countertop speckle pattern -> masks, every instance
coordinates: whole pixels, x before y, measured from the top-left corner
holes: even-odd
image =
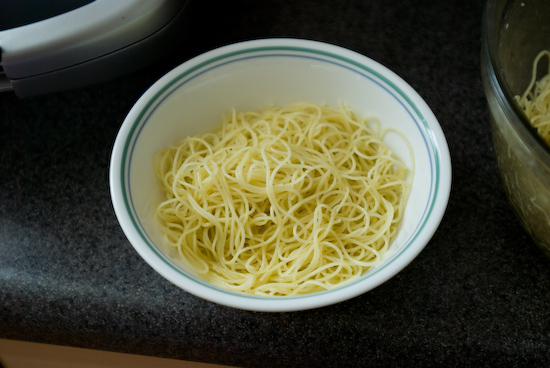
[[[550,262],[526,235],[502,192],[491,139],[487,108],[480,77],[480,44],[483,1],[471,0],[390,2],[386,1],[241,0],[228,2],[194,1],[187,30],[174,44],[174,54],[143,70],[112,81],[70,91],[18,100],[12,93],[0,94],[0,338],[16,339],[247,367],[470,366],[550,366]],[[120,229],[112,209],[108,184],[108,169],[111,148],[123,118],[140,95],[168,70],[193,56],[227,43],[265,37],[295,37],[319,40],[347,47],[377,60],[399,74],[421,94],[434,111],[447,135],[453,162],[453,188],[446,215],[429,245],[402,273],[369,293],[334,306],[293,313],[253,313],[215,305],[188,294],[159,277],[135,252]]]

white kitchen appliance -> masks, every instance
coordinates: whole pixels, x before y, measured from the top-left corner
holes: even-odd
[[[14,91],[19,97],[23,97],[70,89],[107,80],[143,67],[170,52],[174,40],[180,39],[188,0],[71,0],[61,1],[1,0],[0,5],[0,91]]]

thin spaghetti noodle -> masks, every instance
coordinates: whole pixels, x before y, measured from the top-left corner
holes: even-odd
[[[393,155],[382,139],[385,133],[376,117],[363,118],[346,106],[337,109],[305,103],[298,103],[284,107],[271,107],[262,111],[239,112],[232,110],[219,128],[206,134],[187,138],[157,154],[154,161],[155,170],[162,183],[167,199],[156,208],[157,219],[169,248],[188,263],[200,277],[220,287],[249,294],[278,296],[304,294],[329,289],[358,278],[377,263],[388,249],[402,217],[410,187],[407,166]]]
[[[530,121],[532,126],[536,129],[538,134],[542,137],[545,142],[550,145],[550,62],[548,65],[548,71],[541,79],[537,80],[539,62],[545,56],[550,58],[550,51],[544,50],[537,55],[534,61],[533,66],[532,77],[528,87],[522,96],[514,96]]]

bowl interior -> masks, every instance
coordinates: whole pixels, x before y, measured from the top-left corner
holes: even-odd
[[[218,49],[186,62],[169,73],[149,89],[129,113],[121,129],[114,148],[111,178],[112,185],[120,187],[113,191],[113,200],[122,228],[136,249],[153,268],[178,286],[207,299],[220,302],[212,293],[224,293],[224,304],[243,308],[239,298],[247,297],[213,287],[184,271],[186,263],[174,261],[158,250],[162,248],[162,236],[156,226],[153,215],[154,208],[163,198],[159,182],[153,173],[152,158],[156,152],[188,136],[206,132],[221,124],[222,116],[232,108],[239,110],[261,109],[273,104],[281,105],[304,101],[337,107],[340,102],[345,103],[363,115],[372,114],[380,119],[383,126],[391,126],[401,131],[411,144],[413,155],[399,134],[387,133],[386,142],[409,167],[414,167],[412,190],[399,232],[382,264],[359,280],[333,290],[328,298],[311,301],[312,296],[323,298],[323,292],[305,296],[278,298],[277,304],[282,300],[309,299],[308,306],[301,305],[299,309],[340,301],[371,289],[393,276],[416,256],[432,236],[442,217],[450,191],[450,160],[446,141],[434,115],[426,104],[410,86],[383,66],[363,56],[335,46],[307,41],[264,40],[247,42]],[[269,303],[248,308],[269,310],[294,309],[297,305],[290,307],[276,306],[272,297]]]
[[[498,87],[511,114],[510,121],[536,155],[540,156],[547,167],[550,163],[550,148],[540,137],[513,97],[517,95],[522,96],[529,85],[532,78],[534,60],[540,51],[550,49],[550,23],[547,18],[550,14],[550,2],[543,0],[514,1],[510,0],[493,0],[488,2],[485,17],[485,32],[495,76],[499,83]],[[548,73],[548,58],[543,58],[538,68],[537,80]]]

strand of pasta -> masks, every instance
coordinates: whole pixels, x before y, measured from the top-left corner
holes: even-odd
[[[527,88],[522,96],[514,96],[530,121],[532,126],[536,129],[538,134],[542,137],[545,142],[550,145],[550,61],[545,75],[541,79],[537,80],[539,62],[544,57],[550,58],[550,51],[544,49],[536,57],[533,63],[532,77]]]

